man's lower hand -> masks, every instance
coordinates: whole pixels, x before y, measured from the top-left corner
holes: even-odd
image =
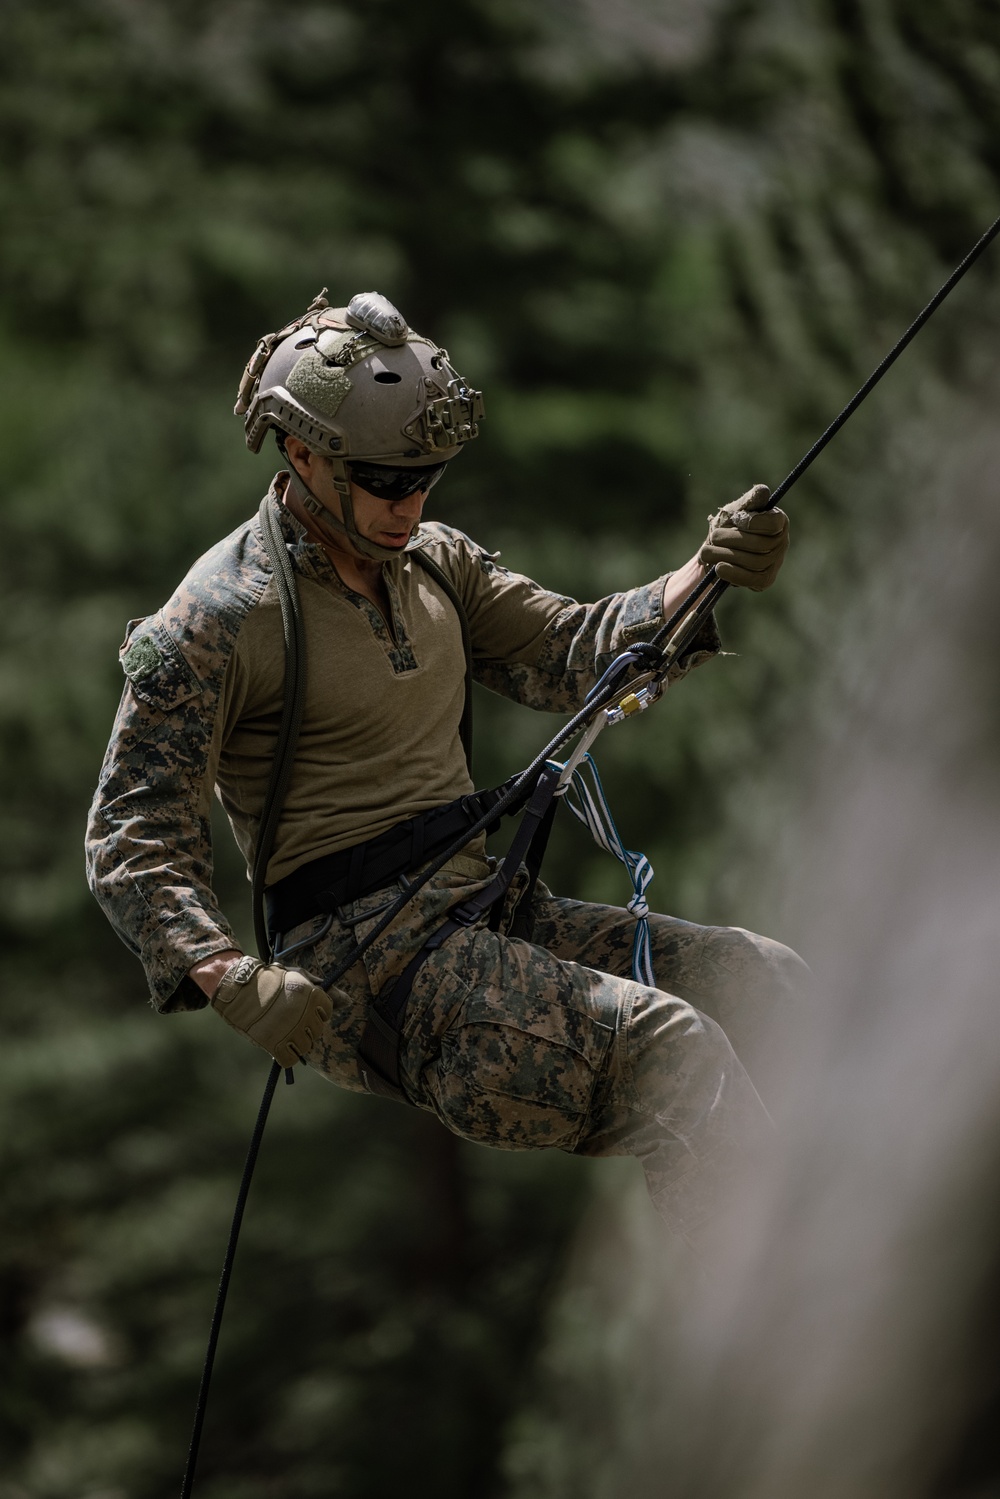
[[[283,967],[279,964],[265,964],[253,957],[243,956],[226,970],[211,1000],[212,1005],[228,1023],[271,1054],[282,1067],[290,1067],[306,1056],[333,1014],[330,996],[300,969]]]
[[[698,554],[698,561],[706,567],[715,566],[718,577],[728,584],[763,591],[774,583],[788,547],[788,518],[781,509],[764,510],[770,494],[768,487],[759,483],[738,499],[722,507],[709,521],[709,533]]]

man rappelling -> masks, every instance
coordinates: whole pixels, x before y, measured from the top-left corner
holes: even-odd
[[[431,1112],[461,1137],[503,1149],[557,1148],[583,1155],[633,1154],[642,1162],[653,1202],[673,1230],[694,1242],[714,1211],[722,1185],[743,1167],[765,1134],[770,1040],[794,1009],[805,965],[782,945],[742,930],[648,916],[654,986],[632,977],[633,913],[553,895],[517,855],[500,878],[479,830],[497,793],[476,793],[468,768],[468,678],[529,708],[575,714],[617,654],[652,638],[712,567],[725,583],[761,590],[773,584],[788,545],[787,519],[760,484],[713,516],[703,547],[676,572],[583,605],[506,569],[459,530],[422,519],[429,492],[477,432],[484,405],[441,348],[412,330],[386,299],[370,292],[332,309],[322,293],[303,315],[261,341],[244,374],[238,406],[253,453],[273,430],[284,461],[258,514],[201,557],[160,612],[131,624],[120,655],[127,682],[89,820],[90,884],[116,930],[143,962],[154,1006],[164,1014],[210,1006],[285,1067],[301,1059],[344,1088],[390,1094]],[[258,855],[268,927],[260,959],[244,954],[213,892],[209,808],[215,790],[250,866]],[[670,667],[675,681],[719,650],[711,615]],[[461,850],[420,883],[432,861],[458,842]],[[293,623],[302,649],[289,657]]]

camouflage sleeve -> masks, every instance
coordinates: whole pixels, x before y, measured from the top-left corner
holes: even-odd
[[[651,638],[663,622],[663,589],[669,573],[648,584],[585,604],[546,590],[525,576],[510,572],[461,533],[438,526],[435,530],[448,536],[451,567],[469,619],[475,679],[493,691],[533,708],[559,712],[577,711],[593,684],[616,656],[633,643]],[[714,619],[710,619],[669,674],[674,681],[719,652],[720,642]]]
[[[208,1001],[186,973],[193,964],[212,954],[239,945],[213,894],[210,807],[218,756],[224,690],[236,666],[236,655],[212,683],[201,683],[158,615],[131,624],[120,654],[127,680],[89,818],[87,837],[88,876],[91,888],[119,936],[143,962],[154,1007],[163,1011],[201,1009]]]

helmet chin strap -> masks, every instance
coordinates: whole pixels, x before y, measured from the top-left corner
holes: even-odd
[[[399,556],[406,548],[393,549],[381,546],[362,536],[357,530],[350,491],[350,485],[345,460],[330,458],[334,485],[341,502],[344,519],[338,517],[315,496],[289,459],[288,467],[290,484],[303,506],[313,519],[319,531],[335,532],[347,538],[352,546],[365,557],[379,562],[390,561]]]

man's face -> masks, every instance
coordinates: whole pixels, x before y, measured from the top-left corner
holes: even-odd
[[[381,546],[403,550],[419,522],[427,497],[427,490],[418,491],[402,500],[392,501],[372,495],[351,480],[351,498],[356,529],[362,537]]]
[[[352,480],[350,487],[355,526],[360,536],[383,547],[403,551],[421,518],[428,491],[420,490],[400,500],[388,500],[369,493]],[[330,460],[321,460],[319,471],[313,478],[313,487],[317,497],[343,521],[340,498],[333,483]],[[342,538],[342,547],[355,555],[359,555],[346,536]]]

